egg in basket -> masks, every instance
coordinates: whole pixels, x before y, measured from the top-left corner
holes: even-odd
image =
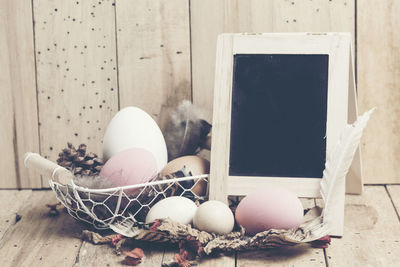
[[[194,155],[205,141],[211,127],[208,123],[200,119],[190,102],[184,101],[172,114],[163,134],[155,121],[144,111],[136,107],[127,107],[118,112],[109,123],[103,139],[103,159],[99,159],[94,153],[86,153],[86,145],[81,145],[77,150],[71,144],[59,154],[58,165],[46,159],[35,153],[26,153],[25,158],[25,165],[38,170],[49,178],[49,183],[58,198],[67,209],[70,215],[78,219],[89,223],[100,229],[108,228],[111,223],[122,222],[128,218],[133,218],[139,223],[143,223],[150,208],[156,203],[162,199],[173,196],[185,197],[193,201],[200,202],[206,200],[209,168],[209,162],[201,157]],[[171,161],[167,164],[168,157]]]

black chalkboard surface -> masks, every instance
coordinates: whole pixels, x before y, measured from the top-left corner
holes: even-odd
[[[305,55],[279,54],[234,54],[232,96],[229,176],[301,177],[322,178],[326,157],[326,141],[328,70],[329,56],[321,54]]]

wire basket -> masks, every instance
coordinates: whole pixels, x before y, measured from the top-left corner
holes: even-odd
[[[57,198],[66,208],[69,214],[77,219],[93,225],[97,229],[105,229],[109,228],[111,224],[119,222],[122,223],[128,219],[133,220],[139,225],[144,223],[147,213],[154,204],[163,199],[172,196],[183,196],[197,202],[201,202],[207,200],[207,193],[202,190],[194,190],[198,184],[201,188],[207,188],[208,182],[208,174],[195,176],[179,177],[169,179],[159,180],[141,184],[103,189],[91,189],[80,186],[74,183],[75,176],[68,170],[47,159],[36,153],[26,152],[24,159],[24,165],[29,168],[35,169],[43,175],[50,177],[49,183]]]
[[[66,208],[69,214],[78,220],[83,221],[92,225],[97,229],[108,229],[111,224],[116,223],[123,223],[129,218],[130,222],[133,218],[139,224],[144,223],[147,213],[154,204],[167,197],[174,196],[181,196],[186,197],[194,201],[202,202],[207,199],[207,194],[203,196],[199,196],[194,192],[193,188],[200,183],[204,182],[208,183],[208,175],[193,176],[157,181],[142,184],[104,189],[90,189],[78,186],[72,181],[66,185],[61,184],[51,179],[49,181],[50,186],[55,193],[57,198]]]

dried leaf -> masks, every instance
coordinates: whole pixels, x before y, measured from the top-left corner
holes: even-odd
[[[85,230],[82,233],[82,239],[86,241],[88,241],[94,244],[113,244],[114,246],[113,240],[116,240],[122,235],[116,234],[104,236],[103,236],[97,233],[91,231]],[[116,244],[122,240],[122,238],[116,242]]]
[[[160,225],[161,225],[161,221],[157,219],[155,220],[154,221],[152,225],[151,224],[150,231],[151,231],[155,232]]]
[[[310,242],[312,247],[315,248],[328,248],[331,242],[331,237],[328,235],[325,236],[317,240]]]
[[[200,241],[196,239],[196,237],[188,235],[185,240],[184,240],[179,243],[180,253],[181,255],[185,254],[186,255],[186,259],[191,260],[195,259],[197,256],[201,256],[204,250],[202,245]]]
[[[118,235],[113,235],[111,239],[111,242],[114,247],[116,247],[118,244],[121,239],[122,241],[122,237],[123,238],[121,234],[116,234]]]
[[[179,254],[175,254],[174,256],[174,260],[176,264],[180,267],[191,267],[191,265],[189,261],[186,257],[187,257],[187,254],[185,253],[181,253]]]
[[[135,248],[131,251],[126,251],[122,252],[126,255],[124,262],[125,265],[135,266],[141,263],[141,259],[144,257],[144,253],[142,249],[140,248]]]

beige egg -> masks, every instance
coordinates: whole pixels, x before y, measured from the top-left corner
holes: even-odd
[[[234,225],[234,217],[232,212],[228,206],[220,201],[215,201],[212,200],[205,202],[198,207],[193,219],[193,223],[196,228],[203,231],[210,232],[218,234],[226,234],[230,233],[233,229]]]
[[[191,173],[194,177],[196,175],[209,174],[210,165],[209,161],[201,157],[193,155],[185,156],[177,158],[169,162],[164,168],[161,172],[161,175],[164,176],[178,171],[185,167],[186,171]],[[207,182],[203,180],[196,184],[192,190],[197,196],[202,196],[206,194],[207,186]]]
[[[156,203],[149,211],[146,217],[146,223],[151,223],[156,219],[160,219],[169,218],[174,221],[178,222],[185,225],[191,223],[195,214],[197,209],[197,205],[191,200],[187,198],[178,196],[172,196],[174,197],[169,197],[162,200]]]

